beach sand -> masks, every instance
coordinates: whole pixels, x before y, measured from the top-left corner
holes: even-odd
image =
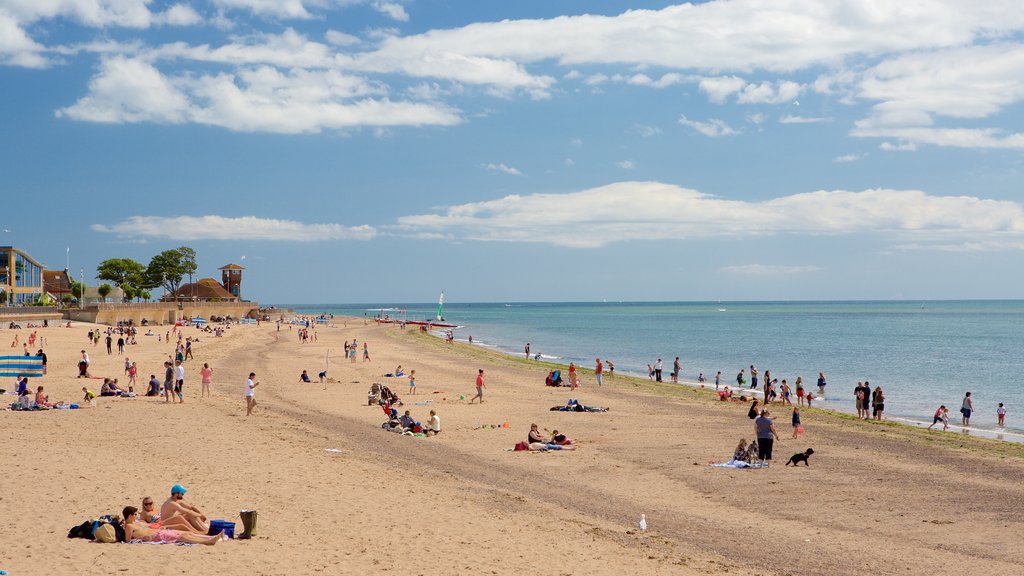
[[[0,568],[15,576],[38,574],[378,574],[930,574],[951,570],[980,574],[1015,574],[1023,564],[1024,446],[887,424],[877,425],[814,410],[804,412],[805,437],[792,441],[788,409],[773,408],[780,436],[772,467],[759,470],[715,469],[707,464],[727,460],[740,437],[753,435],[746,404],[718,402],[709,392],[615,376],[599,390],[587,371],[577,392],[544,387],[545,366],[387,326],[337,319],[335,327],[319,327],[317,343],[299,344],[295,329],[277,332],[273,324],[232,327],[222,339],[202,334],[187,369],[185,405],[169,405],[157,398],[99,399],[98,409],[0,414],[3,489],[0,493]],[[99,544],[66,538],[68,529],[89,518],[138,505],[144,495],[162,502],[175,482],[190,489],[185,498],[215,519],[236,520],[240,508],[259,511],[256,539],[192,547]],[[124,358],[84,344],[88,324],[38,330],[48,341],[49,375],[41,380],[52,400],[79,400],[83,383],[74,365],[83,346],[93,358],[93,375],[123,377]],[[366,391],[374,381],[390,384],[419,421],[433,408],[442,416],[443,433],[433,438],[404,437],[382,431],[383,411],[366,403]],[[531,423],[562,431],[579,442],[575,452],[531,453],[506,451],[526,435]],[[139,364],[140,390],[174,348],[142,335],[125,353]],[[372,363],[342,360],[343,340],[369,341]],[[549,412],[570,397],[612,409],[598,414]],[[246,419],[242,392],[248,372],[257,372],[257,414]],[[407,396],[407,383],[381,377],[397,365],[416,370],[419,395]],[[471,396],[478,367],[486,370],[486,403],[469,406],[457,396]],[[327,385],[298,383],[300,370],[322,371],[328,349],[332,355]],[[200,399],[199,369],[207,361],[214,370],[213,398]],[[811,446],[811,467],[783,467],[786,458]],[[508,421],[510,429],[478,429]],[[1,330],[0,339],[6,346],[13,332]],[[644,513],[650,529],[635,528]]]

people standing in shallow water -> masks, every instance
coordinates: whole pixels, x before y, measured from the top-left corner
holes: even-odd
[[[1001,427],[1005,426],[1005,418],[1006,410],[1003,403],[999,403],[997,410],[997,425]]]
[[[970,420],[973,410],[973,404],[971,396],[971,392],[967,392],[962,403],[961,411],[962,417],[963,415],[962,422],[965,427],[970,426]]]

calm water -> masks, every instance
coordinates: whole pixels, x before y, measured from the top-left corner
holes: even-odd
[[[681,356],[684,378],[695,379],[701,371],[710,381],[720,369],[724,383],[732,384],[738,371],[754,363],[761,374],[769,368],[774,378],[794,380],[797,375],[813,385],[820,370],[827,375],[828,406],[853,412],[853,389],[857,381],[866,380],[886,390],[886,415],[929,421],[939,403],[950,408],[951,423],[960,421],[959,409],[965,392],[971,390],[975,408],[973,428],[995,428],[997,402],[1006,404],[1008,431],[1024,429],[1024,390],[1021,355],[1024,346],[1024,301],[888,302],[539,303],[445,304],[446,321],[461,325],[455,336],[511,353],[522,353],[524,343],[531,342],[531,350],[558,361],[592,367],[595,357],[611,358],[618,371],[647,375],[646,365],[662,357],[668,374],[675,356]],[[437,304],[385,304],[370,305],[296,305],[297,312],[363,316],[367,308],[395,306],[407,309],[407,320],[432,318]]]

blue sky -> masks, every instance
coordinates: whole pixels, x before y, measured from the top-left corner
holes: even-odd
[[[431,301],[441,289],[454,301],[1018,298],[1023,274],[1016,264],[1024,247],[1022,159],[1024,148],[1024,14],[1016,1],[917,1],[736,0],[686,4],[660,2],[349,0],[0,0],[0,187],[4,197],[0,243],[20,246],[52,268],[63,268],[69,246],[72,270],[86,269],[87,281],[103,258],[128,257],[146,262],[157,252],[184,244],[197,249],[202,276],[231,261],[247,266],[244,296],[276,303]]]

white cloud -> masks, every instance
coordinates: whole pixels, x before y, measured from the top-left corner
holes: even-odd
[[[760,125],[764,122],[766,118],[764,114],[760,113],[756,113],[752,114],[748,114],[746,117],[747,121],[756,125]]]
[[[789,81],[782,81],[777,83],[765,82],[758,84],[747,84],[737,95],[737,102],[747,104],[778,104],[792,101],[802,92],[802,85]]]
[[[604,74],[595,74],[587,77],[584,81],[584,83],[590,86],[595,86],[600,85],[609,81],[609,77]]]
[[[803,193],[756,202],[723,199],[694,190],[657,182],[623,182],[572,193],[518,195],[449,207],[438,213],[399,217],[397,231],[404,233],[430,233],[463,240],[522,242],[542,242],[571,247],[595,247],[632,240],[670,240],[786,234],[819,235],[857,234],[888,235],[898,240],[943,245],[955,239],[976,242],[987,240],[1024,240],[1024,207],[1019,203],[964,196],[933,196],[921,191],[874,189],[856,192],[838,190]]]
[[[851,163],[860,160],[863,156],[859,154],[852,154],[841,155],[833,158],[833,163]]]
[[[908,142],[893,143],[889,142],[882,142],[879,146],[880,150],[891,151],[916,151],[918,146],[914,143]]]
[[[262,218],[253,216],[231,217],[209,215],[168,217],[158,216],[135,216],[113,225],[94,224],[92,230],[130,238],[163,238],[186,241],[211,240],[260,240],[283,241],[367,240],[376,236],[377,232],[373,227],[364,225],[351,227],[335,224],[309,224],[296,221]]]
[[[615,163],[619,168],[626,170],[633,170],[636,166],[636,162],[631,160],[623,160]]]
[[[379,0],[374,0],[371,5],[377,11],[397,21],[404,22],[409,21],[409,16],[402,5],[395,2]]]
[[[681,115],[678,121],[681,125],[689,127],[706,136],[715,138],[719,137],[736,135],[741,132],[732,128],[722,120],[717,119],[713,119],[706,121],[697,121],[688,119],[685,115]]]
[[[743,89],[747,85],[746,81],[735,76],[729,76],[727,77],[717,77],[701,78],[698,82],[698,89],[707,95],[710,101],[716,103],[721,104],[725,102],[729,96]]]
[[[224,10],[245,10],[257,15],[281,18],[304,19],[313,18],[312,14],[306,9],[303,0],[211,0],[212,4]]]
[[[137,59],[114,57],[103,61],[99,74],[90,82],[89,93],[70,106],[57,111],[58,116],[88,121],[114,123],[153,122],[177,123],[188,122],[217,126],[244,132],[308,133],[364,126],[401,126],[450,125],[462,122],[457,112],[441,104],[390,101],[380,86],[332,71],[308,71],[297,68],[286,74],[270,67],[243,69],[235,74],[165,76],[152,65]]]
[[[828,117],[810,117],[795,115],[786,115],[779,118],[779,123],[784,124],[804,124],[827,123],[832,122],[834,118]]]
[[[753,264],[742,265],[726,266],[719,269],[720,272],[741,275],[773,276],[778,275],[810,273],[820,271],[820,267],[812,265],[795,266],[779,265]]]
[[[503,163],[486,163],[480,165],[487,170],[497,171],[512,175],[521,176],[523,172],[513,167],[511,167]]]
[[[901,55],[882,62],[864,72],[856,81],[855,90],[859,98],[878,102],[867,117],[857,122],[850,134],[861,137],[894,138],[907,143],[972,148],[1024,148],[1024,133],[1011,133],[999,127],[980,127],[961,128],[936,125],[941,122],[984,119],[1024,100],[1024,45],[1004,42]]]
[[[325,39],[332,45],[342,47],[355,45],[361,42],[359,38],[349,34],[334,30],[328,30],[325,34]]]
[[[565,158],[563,162],[563,164],[567,167],[572,167],[575,165],[575,161],[571,158]]]
[[[662,133],[662,129],[658,127],[649,126],[641,124],[634,124],[632,128],[633,132],[645,138],[649,138],[658,135]]]
[[[184,4],[175,4],[162,13],[156,14],[153,17],[154,24],[158,24],[172,26],[190,26],[198,24],[202,22],[202,18],[191,6]]]
[[[16,19],[9,14],[0,9],[0,64],[11,65],[30,68],[42,68],[48,64],[48,58],[43,54],[44,47],[32,40],[20,26]]]

